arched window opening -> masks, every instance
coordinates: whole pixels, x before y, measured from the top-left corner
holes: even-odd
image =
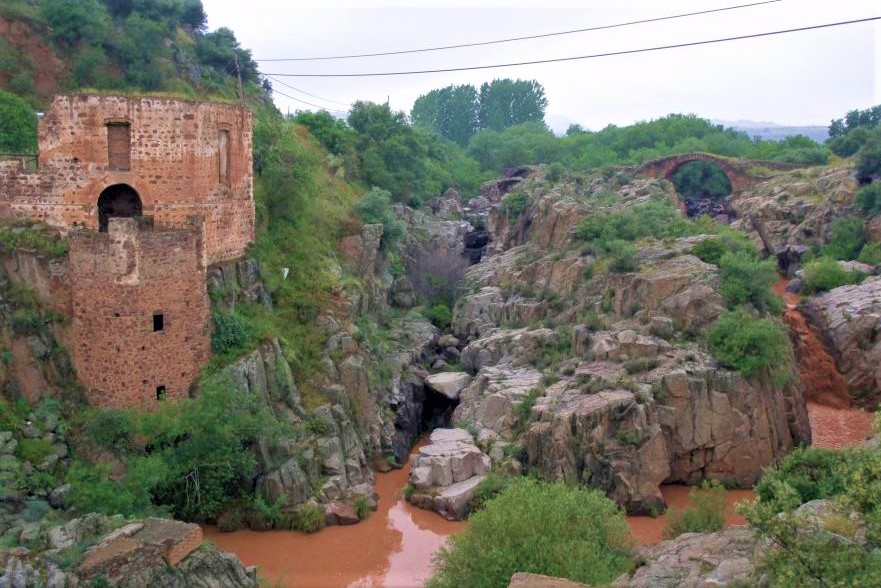
[[[105,189],[98,198],[99,232],[107,232],[110,218],[125,218],[140,217],[142,213],[142,204],[139,195],[133,188],[125,184],[116,184]]]

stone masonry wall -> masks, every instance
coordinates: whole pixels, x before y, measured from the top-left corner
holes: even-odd
[[[109,185],[124,184],[134,189],[141,199],[144,216],[152,216],[158,228],[188,228],[191,217],[200,216],[204,219],[202,245],[206,264],[240,257],[254,237],[254,212],[252,178],[252,119],[250,111],[244,107],[158,98],[136,98],[75,94],[57,96],[39,123],[39,163],[37,172],[30,172],[18,161],[0,162],[0,217],[24,217],[38,219],[65,230],[80,228],[97,229],[99,222],[97,204],[100,195]],[[108,124],[129,124],[130,134],[130,170],[115,170],[110,166],[108,144]],[[223,158],[221,143],[227,143],[228,157]],[[224,159],[228,161],[226,173],[221,172]]]
[[[201,253],[201,232],[198,228],[141,230],[134,219],[110,219],[109,232],[71,231],[69,261],[72,304],[72,353],[76,369],[91,405],[148,409],[158,406],[157,392],[164,386],[164,400],[184,399],[210,355],[209,315],[210,309],[206,286],[206,270]],[[161,330],[155,330],[154,317],[161,313]]]

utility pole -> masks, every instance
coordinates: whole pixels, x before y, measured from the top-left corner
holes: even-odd
[[[237,74],[239,95],[241,104],[244,105],[244,99],[242,78],[240,65],[239,58],[237,54],[235,54],[235,63]]]

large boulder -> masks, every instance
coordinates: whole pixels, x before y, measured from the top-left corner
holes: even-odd
[[[708,534],[700,533],[686,533],[674,539],[637,549],[635,555],[637,561],[642,563],[635,570],[617,579],[613,585],[616,588],[655,588],[661,586],[675,586],[679,588],[704,588],[710,586],[762,586],[756,575],[757,563],[755,557],[757,542],[753,532],[745,527],[733,527],[721,532]]]
[[[811,434],[802,385],[797,381],[780,386],[773,383],[767,375],[748,380],[732,371],[692,364],[672,371],[661,378],[659,392],[655,395],[658,420],[663,430],[670,461],[671,474],[667,481],[695,484],[704,479],[716,479],[742,487],[752,486],[761,475],[763,468],[775,462],[798,446],[810,444]]]
[[[412,504],[421,508],[434,510],[450,520],[457,520],[466,517],[476,487],[490,468],[490,458],[477,447],[471,434],[463,429],[435,429],[431,434],[430,443],[420,448],[413,460],[409,477],[409,483],[415,490],[409,498]]]
[[[470,383],[472,379],[470,375],[464,372],[444,372],[428,376],[425,380],[426,385],[432,390],[441,394],[451,400],[457,400],[460,394]]]

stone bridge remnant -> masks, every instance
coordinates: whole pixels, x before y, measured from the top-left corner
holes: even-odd
[[[677,169],[686,164],[697,161],[703,161],[716,166],[728,177],[732,190],[732,196],[735,196],[745,189],[753,185],[768,179],[773,171],[783,171],[809,167],[805,164],[795,164],[776,162],[749,160],[725,157],[707,153],[691,153],[664,157],[648,161],[636,167],[633,172],[637,175],[670,180]]]

